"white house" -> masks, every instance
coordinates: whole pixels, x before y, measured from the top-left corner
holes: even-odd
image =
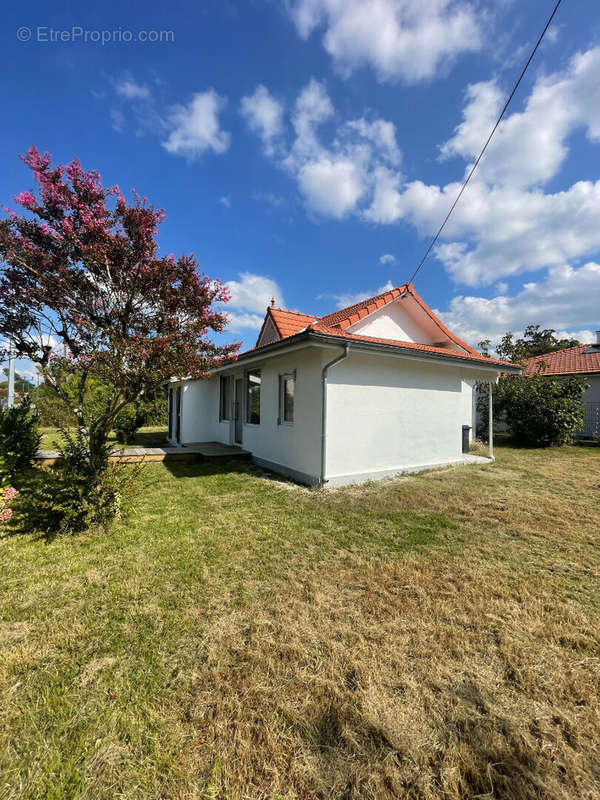
[[[524,371],[526,375],[534,374],[541,370],[543,375],[558,377],[581,376],[587,381],[588,387],[582,399],[584,412],[584,426],[582,432],[583,437],[600,437],[600,331],[596,331],[596,343],[589,345],[581,345],[533,357],[525,361]]]
[[[473,386],[476,381],[495,382],[499,372],[520,373],[520,367],[483,356],[451,333],[420,298],[410,283],[320,318],[294,311],[269,306],[255,347],[239,355],[236,361],[216,369],[209,380],[172,380],[170,387],[170,440],[182,444],[212,441],[243,446],[258,464],[306,484],[334,486],[380,478],[406,471],[464,462],[462,439],[464,425],[473,426]]]

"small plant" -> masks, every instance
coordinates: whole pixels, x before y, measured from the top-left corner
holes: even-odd
[[[30,398],[26,396],[18,405],[0,411],[0,455],[4,460],[6,470],[11,477],[31,467],[38,450],[41,438],[39,431],[39,418],[32,405]]]

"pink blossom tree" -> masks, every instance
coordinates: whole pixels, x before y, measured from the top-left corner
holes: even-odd
[[[50,156],[31,148],[23,158],[39,187],[36,192],[25,191],[13,200],[27,212],[19,214],[7,209],[8,217],[0,221],[0,339],[13,344],[19,354],[38,364],[44,379],[72,410],[88,448],[92,471],[101,470],[106,462],[107,439],[117,414],[124,406],[154,392],[172,376],[208,377],[209,371],[237,353],[238,344],[217,345],[208,336],[225,330],[227,318],[214,304],[229,300],[228,290],[219,281],[200,274],[194,255],[161,256],[156,240],[159,225],[165,215],[133,191],[133,201],[128,204],[118,187],[104,188],[96,171],[84,171],[77,159],[67,165],[52,166]],[[97,378],[111,387],[101,409],[86,408],[86,383]],[[75,396],[66,390],[66,380],[78,382]]]

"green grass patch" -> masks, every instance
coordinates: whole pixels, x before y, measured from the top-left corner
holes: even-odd
[[[594,788],[594,742],[598,741],[599,590],[600,450],[589,448],[523,451],[500,447],[495,465],[445,469],[348,489],[310,490],[262,477],[249,468],[184,462],[147,465],[133,512],[110,531],[45,541],[39,532],[4,525],[0,539],[0,785],[1,800],[62,798],[433,797],[580,797]]]

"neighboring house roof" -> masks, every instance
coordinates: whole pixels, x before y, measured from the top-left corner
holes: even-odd
[[[239,355],[239,359],[256,355],[258,351],[281,346],[282,340],[296,340],[302,335],[334,337],[341,342],[352,342],[413,352],[417,351],[437,357],[441,356],[447,359],[474,362],[501,367],[511,366],[511,372],[520,372],[520,367],[512,363],[483,356],[452,333],[439,319],[416,292],[412,282],[377,295],[320,318],[316,316],[269,306],[255,347]],[[412,297],[450,343],[445,345],[426,344],[373,337],[348,332],[347,328],[378,309],[408,294]],[[267,335],[267,328],[272,322],[275,326],[281,338],[275,340]]]
[[[525,360],[524,374],[529,375],[536,373],[545,363],[546,367],[542,369],[543,375],[563,375],[600,373],[600,346],[585,344],[537,356]]]

